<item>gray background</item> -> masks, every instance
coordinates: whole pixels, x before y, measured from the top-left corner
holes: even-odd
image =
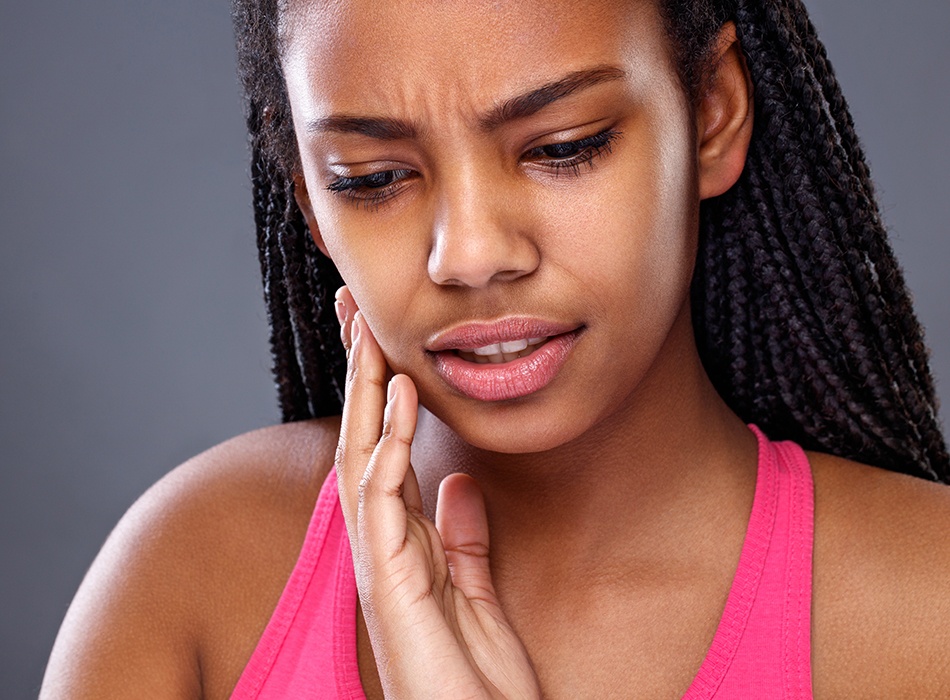
[[[235,73],[228,6],[224,0],[167,0],[145,3],[122,0],[51,1],[5,3],[0,10],[0,500],[0,677],[6,698],[35,696],[56,630],[83,574],[115,521],[143,490],[182,460],[228,437],[278,420],[268,369],[267,336],[253,236],[243,122]],[[886,217],[925,325],[944,404],[950,402],[950,242],[944,232],[950,213],[948,114],[950,110],[950,4],[945,1],[811,0],[810,6],[851,104],[872,165]]]

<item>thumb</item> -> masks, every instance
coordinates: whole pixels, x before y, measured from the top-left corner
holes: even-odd
[[[489,531],[484,499],[477,482],[470,476],[456,472],[446,477],[440,484],[435,518],[436,527],[440,534],[452,582],[469,600],[478,600],[493,606],[499,605],[491,578],[489,563]]]

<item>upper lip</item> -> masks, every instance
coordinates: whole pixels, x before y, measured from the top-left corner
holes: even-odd
[[[473,349],[499,343],[530,338],[555,336],[578,329],[579,325],[528,317],[510,317],[491,321],[470,322],[443,330],[435,334],[426,345],[426,349],[431,352],[459,349]]]

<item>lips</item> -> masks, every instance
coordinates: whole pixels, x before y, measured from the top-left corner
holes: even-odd
[[[426,348],[434,358],[436,371],[447,384],[463,395],[482,401],[499,401],[519,398],[537,392],[554,380],[566,360],[582,331],[583,327],[527,318],[510,318],[491,323],[474,323],[450,329],[434,337]]]
[[[446,350],[470,350],[491,345],[533,338],[548,338],[577,330],[578,326],[573,324],[566,324],[524,317],[513,317],[491,322],[471,323],[455,327],[442,332],[433,337],[426,346],[426,350],[437,353]]]

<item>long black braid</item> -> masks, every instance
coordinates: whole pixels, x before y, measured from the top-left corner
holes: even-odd
[[[938,421],[935,393],[922,332],[876,205],[868,168],[845,100],[821,42],[800,0],[659,0],[684,88],[696,101],[714,67],[709,60],[721,24],[734,20],[756,94],[754,131],[746,168],[732,190],[701,205],[700,247],[691,295],[695,333],[701,358],[717,390],[741,419],[758,424],[772,439],[793,439],[804,446],[930,479],[950,482],[950,460]],[[233,0],[240,70],[247,97],[255,213],[280,405],[285,422],[340,412],[345,362],[332,309],[332,293],[342,282],[333,264],[316,249],[293,197],[293,175],[300,167],[280,64],[277,0]]]
[[[271,343],[278,394],[283,420],[289,422],[339,412],[343,401],[342,374],[345,369],[336,318],[332,308],[333,293],[343,283],[333,263],[318,251],[309,233],[301,212],[294,201],[292,181],[267,153],[261,134],[261,121],[267,117],[253,105],[249,121],[259,129],[252,129],[252,177],[255,218],[265,297],[271,329]]]

